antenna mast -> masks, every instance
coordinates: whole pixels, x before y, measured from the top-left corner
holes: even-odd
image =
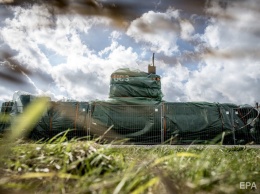
[[[156,54],[153,53],[152,61],[152,65],[148,65],[148,73],[151,74],[156,74],[156,66],[154,64],[154,55]]]
[[[154,52],[153,55],[152,62],[154,68]]]

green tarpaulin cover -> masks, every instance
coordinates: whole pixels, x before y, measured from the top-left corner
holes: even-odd
[[[164,142],[171,142],[175,144],[208,143],[213,143],[217,136],[220,141],[224,132],[225,134],[224,143],[231,144],[240,142],[244,143],[252,141],[260,143],[260,127],[259,110],[252,107],[245,106],[241,107],[233,104],[200,102],[165,102],[147,95],[146,96],[126,97],[114,97],[107,101],[79,102],[51,102],[51,107],[42,117],[30,134],[30,137],[34,139],[49,138],[68,129],[74,129],[71,136],[83,136],[90,135],[96,137],[103,136],[105,133],[106,139],[112,140],[117,139],[126,139],[131,142],[143,144],[156,144]],[[121,80],[122,84],[129,88],[133,87],[133,83],[140,86],[149,85],[149,84],[160,92],[158,80],[150,80],[151,75],[141,72],[135,72],[124,69],[115,75],[126,75],[130,77],[120,77],[120,79],[124,79],[129,78],[129,80]],[[16,95],[15,101],[2,103],[1,114],[5,114],[14,116],[22,113],[24,108],[35,98],[28,94],[21,93]],[[11,123],[0,123],[0,131],[3,132]],[[130,78],[139,78],[143,76],[143,82],[137,82],[134,80],[129,84]],[[117,81],[113,80],[110,83],[117,85]]]
[[[232,131],[233,127],[231,122],[230,113],[229,115],[230,108],[236,106],[231,104],[229,105],[226,104],[224,105],[216,103],[200,102],[188,102],[184,103],[182,102],[178,103],[174,103],[166,102],[165,105],[165,111],[164,113],[167,136],[171,135],[172,137],[176,137],[178,141],[182,141],[184,143],[197,143],[201,141],[210,140],[214,139],[216,136],[220,135],[225,131]]]
[[[91,111],[92,113],[91,117],[93,122],[91,133],[95,135],[95,129],[100,130],[97,132],[103,134],[110,126],[112,131],[110,139],[117,138],[117,137],[130,140],[131,142],[148,143],[148,144],[155,143],[159,143],[161,140],[161,125],[160,120],[161,114],[160,101],[147,100],[140,98],[119,98],[115,99],[112,99],[108,101],[97,101],[91,103],[92,109]]]
[[[40,137],[43,138],[47,138],[70,129],[75,131],[70,132],[71,135],[77,136],[81,135],[79,134],[85,135],[87,134],[82,132],[87,129],[87,116],[89,109],[89,103],[87,102],[52,102],[51,107],[46,113],[40,120],[31,133],[30,136],[36,139]]]
[[[162,98],[161,85],[160,76],[158,75],[152,74],[148,74],[148,73],[136,70],[131,70],[127,68],[122,68],[124,69],[119,69],[112,73],[110,83],[110,92],[109,96],[110,98],[119,97],[137,97],[152,98],[156,100],[161,100]]]

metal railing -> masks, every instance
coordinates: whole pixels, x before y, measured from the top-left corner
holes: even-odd
[[[251,143],[260,144],[260,122],[259,109],[253,107],[227,108],[211,106],[205,107],[195,107],[192,105],[184,105],[180,103],[162,103],[155,105],[121,105],[105,103],[94,103],[82,102],[64,103],[55,103],[40,120],[34,128],[29,137],[33,139],[51,138],[61,132],[71,129],[67,136],[72,137],[81,137],[85,136],[89,139],[98,138],[104,142],[118,141],[126,143],[143,144],[213,144],[220,142],[234,145]],[[7,105],[1,107],[1,114],[11,115],[11,118],[18,114],[17,110],[23,110],[23,106],[18,109],[13,104]],[[5,129],[9,127],[11,123],[0,121],[0,132],[4,132]]]

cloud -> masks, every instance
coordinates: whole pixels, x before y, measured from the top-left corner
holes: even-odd
[[[1,106],[3,102],[8,101],[10,101],[12,98],[12,94],[13,96],[14,91],[10,90],[3,86],[0,86],[0,92],[1,96],[0,101],[0,106]]]
[[[181,38],[184,40],[190,40],[191,37],[195,29],[194,28],[192,24],[187,20],[183,20],[180,22],[181,32]]]
[[[187,67],[184,66],[179,63],[174,66],[170,66],[166,64],[161,63],[159,67],[159,72],[161,67],[162,68],[164,73],[161,76],[162,91],[164,95],[164,100],[172,102],[175,101],[180,102],[187,101],[188,99],[186,93],[186,83],[189,78],[189,74],[190,72]]]
[[[65,87],[68,92],[70,97],[74,99],[78,99],[82,100],[86,99],[90,100],[97,99],[105,99],[108,97],[109,89],[110,76],[112,72],[119,68],[126,67],[134,67],[137,65],[133,65],[137,59],[137,54],[133,52],[132,48],[126,48],[122,46],[112,42],[112,50],[109,48],[104,48],[105,51],[100,53],[108,53],[107,58],[102,58],[97,55],[92,55],[81,59],[83,60],[75,66],[69,65],[71,63],[61,64],[53,67],[52,73],[53,77],[59,88]]]
[[[1,28],[1,36],[5,43],[12,49],[19,53],[15,57],[22,65],[35,72],[41,72],[41,74],[47,74],[50,79],[47,83],[39,83],[40,80],[36,80],[37,78],[25,76],[37,93],[50,93],[55,99],[61,95],[67,96],[77,100],[104,99],[108,97],[110,74],[118,68],[127,67],[136,67],[137,53],[133,52],[133,48],[120,45],[117,41],[121,35],[120,31],[111,30],[110,36],[111,45],[102,49],[98,52],[89,48],[87,39],[84,38],[88,36],[89,30],[94,30],[97,25],[108,25],[109,21],[105,18],[99,19],[96,17],[84,17],[76,15],[57,15],[55,19],[55,28],[46,28],[43,24],[51,23],[53,19],[51,15],[44,6],[37,5],[33,5],[26,8],[17,7],[13,8],[14,16],[13,18],[6,19],[5,26]],[[52,60],[56,57],[55,66]],[[31,20],[36,15],[37,20]]]
[[[202,48],[212,49],[213,55],[204,55],[195,67],[191,67],[183,63],[175,61],[173,65],[167,60],[160,64],[162,73],[162,89],[165,96],[164,99],[168,101],[202,101],[243,104],[247,103],[252,104],[260,100],[260,91],[258,90],[260,83],[260,65],[258,52],[260,45],[260,36],[256,32],[260,31],[259,25],[255,25],[260,15],[253,9],[258,6],[255,1],[249,1],[249,4],[241,2],[227,5],[225,9],[221,8],[218,3],[213,3],[208,12],[213,12],[219,16],[210,19],[203,34],[192,34],[196,33],[193,27],[188,20],[185,24],[180,22],[181,30],[181,38],[187,40],[193,39],[195,35],[201,42],[195,46],[196,53]],[[224,17],[227,13],[231,19]]]
[[[210,101],[231,102],[240,104],[247,103],[253,103],[259,100],[259,92],[256,88],[259,86],[260,80],[259,78],[260,74],[260,62],[253,62],[250,60],[244,60],[241,62],[240,60],[234,61],[229,61],[221,62],[214,60],[207,60],[205,65],[204,65],[198,70],[193,72],[187,84],[187,94],[190,99],[197,101]]]
[[[178,51],[178,47],[176,43],[179,33],[180,29],[178,20],[179,16],[179,11],[169,8],[165,13],[159,12],[150,11],[144,14],[140,17],[131,22],[131,23],[127,30],[126,34],[131,37],[133,37],[135,41],[143,43],[148,44],[147,47],[150,47],[150,50],[157,53],[163,52],[165,55],[170,56],[174,53]]]
[[[55,100],[64,96],[79,100],[105,99],[108,97],[110,74],[118,68],[127,67],[138,68],[146,72],[146,66],[136,64],[148,64],[147,54],[151,51],[159,53],[162,60],[158,62],[157,71],[162,76],[162,89],[165,96],[163,100],[172,101],[199,101],[243,103],[253,103],[259,100],[260,67],[259,58],[260,41],[258,20],[260,16],[256,9],[258,5],[253,0],[246,3],[242,2],[228,4],[224,9],[217,3],[212,3],[210,7],[206,9],[209,14],[217,16],[207,21],[205,19],[206,28],[199,29],[192,20],[185,19],[180,15],[180,11],[170,8],[165,12],[148,11],[131,22],[126,32],[110,27],[110,19],[94,17],[84,17],[77,15],[58,15],[53,17],[45,6],[33,5],[26,8],[17,7],[12,8],[13,16],[5,19],[0,28],[0,36],[2,41],[17,53],[14,58],[32,71],[48,77],[49,81],[42,81],[36,76],[28,74],[27,81],[31,86],[30,91],[50,94]],[[194,65],[194,61],[185,56],[185,60],[177,60],[185,54],[192,55],[195,49],[196,53],[204,48],[210,49],[214,53],[203,58],[196,57],[201,61]],[[97,40],[95,50],[91,46],[91,40]],[[124,44],[125,42],[135,40],[135,44]],[[106,33],[94,33],[102,28]],[[6,94],[14,93],[9,90],[1,98],[6,98]],[[189,43],[197,39],[195,46]],[[105,38],[107,43],[103,44]],[[127,41],[123,40],[127,36]],[[4,85],[9,88],[8,84]]]
[[[212,4],[213,7],[209,7],[209,11],[220,14],[220,16],[212,20],[206,28],[203,37],[206,46],[214,50],[214,51],[220,55],[206,56],[200,64],[199,69],[193,71],[187,83],[187,95],[189,100],[218,101],[222,102],[245,103],[249,103],[254,104],[255,101],[259,101],[260,91],[256,89],[260,84],[260,67],[259,56],[255,55],[255,51],[259,50],[260,44],[256,44],[260,41],[260,36],[253,35],[255,31],[259,31],[260,27],[255,25],[260,15],[253,10],[248,9],[248,6],[258,6],[255,1],[245,2],[235,3],[226,7],[226,10],[221,9],[218,4]],[[221,17],[221,15],[230,14],[232,19],[228,19]],[[223,56],[219,54],[223,52]]]
[[[47,68],[51,66],[50,65],[47,59],[43,54],[35,41],[35,33],[42,28],[38,29],[39,26],[49,23],[50,18],[48,18],[47,10],[43,7],[37,5],[33,5],[30,9],[25,9],[20,7],[16,7],[11,10],[14,12],[14,16],[12,19],[8,18],[5,21],[5,26],[1,28],[1,33],[2,40],[14,50],[20,52],[16,58],[22,64],[33,69],[38,68],[38,64],[42,64],[42,66]],[[38,13],[41,10],[42,15]],[[37,20],[33,20],[34,16]]]

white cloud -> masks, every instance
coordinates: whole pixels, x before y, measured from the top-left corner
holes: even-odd
[[[120,39],[120,38],[122,35],[122,33],[118,31],[113,31],[110,36],[111,39],[114,40]]]
[[[183,20],[180,22],[181,32],[181,38],[185,40],[190,40],[191,37],[195,29],[194,28],[192,24],[187,20]]]
[[[255,1],[250,1],[249,4],[245,3],[239,3],[227,7],[226,11],[223,11],[218,4],[213,4],[209,11],[214,11],[214,14],[220,14],[220,16],[211,20],[205,30],[203,36],[198,38],[204,41],[203,45],[221,54],[214,56],[205,56],[195,70],[189,70],[182,64],[177,64],[171,68],[167,63],[161,67],[164,72],[162,75],[162,89],[165,96],[164,99],[170,101],[193,101],[226,102],[241,104],[248,103],[253,104],[260,101],[260,93],[259,89],[260,81],[260,68],[259,55],[256,54],[260,47],[260,37],[256,32],[260,32],[260,26],[256,25],[260,16],[258,12],[254,11],[257,6]],[[186,24],[180,22],[182,39],[189,40],[194,32],[193,25],[189,26],[188,20]],[[221,16],[221,14],[230,14],[231,20]],[[226,58],[222,56],[227,56]]]
[[[213,7],[210,7],[208,12],[213,14],[217,12],[219,15],[216,19],[212,20],[212,24],[209,24],[205,31],[204,37],[211,47],[216,48],[224,49],[228,49],[236,51],[243,51],[248,55],[247,48],[249,52],[253,49],[260,49],[260,44],[256,44],[259,42],[259,34],[260,26],[256,25],[260,17],[260,12],[255,10],[259,10],[260,6],[257,0],[250,0],[248,1],[234,2],[228,6],[227,6],[226,10],[221,10],[218,4],[213,4]]]
[[[182,101],[187,101],[187,96],[185,92],[186,83],[189,78],[189,73],[190,71],[185,67],[180,64],[176,64],[175,66],[169,67],[169,65],[165,64],[160,64],[159,68],[163,68],[164,73],[162,75],[161,81],[162,87],[162,91],[164,95],[164,100],[172,102],[175,101],[179,102]]]
[[[144,14],[139,18],[131,22],[131,23],[127,31],[127,35],[134,38],[136,42],[140,42],[147,43],[150,50],[157,53],[161,52],[170,57],[173,53],[178,52],[178,47],[176,43],[177,38],[179,33],[179,23],[177,19],[179,18],[179,14],[178,10],[174,10],[170,7],[165,13],[150,11]]]
[[[0,86],[0,92],[1,96],[0,101],[0,107],[4,101],[8,101],[12,100],[12,96],[14,92],[14,91],[7,89],[6,87]]]
[[[249,1],[247,2],[241,2],[227,7],[226,11],[221,10],[218,4],[214,4],[208,11],[211,12],[220,14],[220,16],[213,20],[211,22],[207,27],[203,38],[207,46],[217,52],[225,54],[222,56],[228,56],[228,58],[224,58],[220,55],[214,56],[212,58],[206,57],[198,70],[193,71],[191,76],[187,84],[187,95],[189,100],[218,101],[222,102],[245,103],[255,104],[253,103],[260,100],[260,91],[258,90],[260,83],[260,67],[259,56],[255,55],[255,53],[260,47],[260,37],[254,34],[254,31],[259,31],[260,27],[255,27],[260,14],[248,8],[255,5],[257,8],[256,1]],[[221,17],[221,15],[230,14],[232,19],[226,19],[225,17]]]
[[[117,41],[120,37],[121,33],[117,31],[112,31],[109,37],[111,37],[111,45],[105,48],[98,53],[94,50],[90,50],[87,42],[83,42],[84,37],[88,36],[89,30],[99,24],[108,24],[108,19],[97,19],[97,17],[83,17],[76,15],[61,16],[57,15],[56,19],[55,28],[39,27],[40,24],[48,24],[52,22],[52,18],[49,12],[43,6],[33,5],[32,7],[24,8],[17,7],[13,9],[15,14],[14,18],[6,20],[6,25],[2,28],[0,33],[5,43],[18,52],[16,59],[31,70],[36,71],[41,71],[51,76],[54,82],[51,87],[46,86],[43,90],[32,78],[27,77],[32,86],[36,89],[38,93],[49,93],[54,98],[60,97],[60,94],[79,100],[104,99],[108,97],[109,89],[110,74],[118,68],[125,67],[136,67],[137,55],[131,47],[126,47],[119,45]],[[62,57],[66,59],[53,65],[50,60],[50,57]],[[36,15],[37,20],[31,20]],[[106,53],[106,56],[101,56]]]
[[[205,29],[205,31],[204,38],[208,45],[213,48],[218,48],[219,44],[220,44],[220,40],[218,39],[222,38],[220,36],[219,27],[216,25],[211,25],[209,26]]]
[[[31,7],[31,9],[26,9],[19,7],[13,8],[14,14],[14,18],[10,19],[6,19],[6,26],[2,28],[0,33],[2,38],[5,43],[9,45],[12,49],[19,52],[19,54],[17,57],[20,63],[24,64],[32,69],[37,69],[40,62],[42,66],[48,69],[50,65],[47,59],[43,54],[35,41],[33,37],[34,34],[42,28],[39,26],[45,26],[49,24],[50,20],[50,16],[46,12],[47,10],[43,7],[41,7],[36,5]],[[32,18],[38,19],[34,21]],[[42,14],[39,13],[41,9]]]
[[[109,53],[108,57],[103,59],[96,55],[89,56],[82,59],[82,63],[79,63],[75,66],[70,66],[69,63],[65,64],[61,64],[57,66],[53,67],[52,72],[53,77],[55,81],[60,88],[65,87],[68,92],[70,97],[74,99],[85,100],[101,99],[105,99],[108,97],[110,76],[112,72],[119,68],[126,67],[135,67],[135,61],[137,58],[137,54],[133,52],[132,48],[126,48],[120,45],[116,45],[112,50],[108,51],[107,47],[104,50]]]
[[[259,86],[260,80],[259,78],[260,74],[260,62],[253,62],[249,60],[244,60],[241,64],[241,60],[233,61],[225,61],[221,63],[215,60],[207,60],[205,65],[200,69],[193,72],[187,84],[187,95],[189,98],[189,100],[201,101],[226,102],[231,102],[240,104],[247,103],[253,103],[259,99],[259,92],[256,88]]]
[[[119,68],[126,67],[130,67],[134,66],[135,61],[137,58],[137,54],[133,52],[132,48],[126,48],[113,41],[110,46],[99,52],[99,55],[93,54],[86,56],[79,55],[77,56],[68,56],[67,63],[58,65],[52,68],[52,75],[56,83],[60,87],[65,87],[68,92],[70,97],[74,99],[84,100],[103,99],[108,98],[110,76],[112,72]],[[109,55],[105,59],[99,56],[105,53]]]

